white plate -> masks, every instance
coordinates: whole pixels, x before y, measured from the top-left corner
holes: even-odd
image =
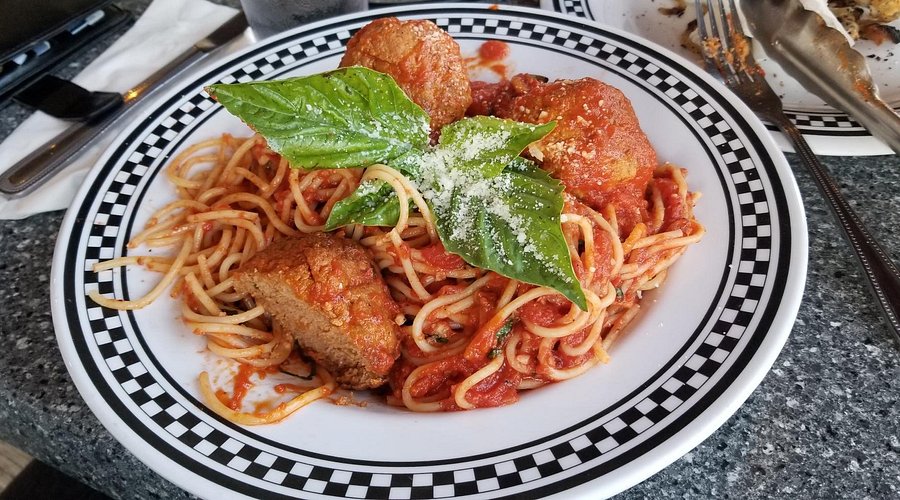
[[[53,317],[61,351],[78,389],[105,426],[134,454],[168,480],[203,497],[336,496],[389,498],[534,496],[556,494],[594,498],[614,494],[650,476],[701,442],[738,408],[767,372],[788,336],[800,303],[807,262],[806,226],[801,201],[787,163],[761,124],[736,100],[706,75],[654,47],[574,18],[535,9],[439,4],[382,10],[318,23],[257,44],[174,88],[120,136],[89,176],[63,223],[54,260],[52,286]],[[198,401],[197,372],[221,364],[179,320],[178,305],[166,295],[144,311],[120,312],[100,308],[85,295],[94,288],[122,298],[139,296],[160,278],[140,269],[91,273],[92,263],[126,253],[126,243],[154,209],[175,197],[160,172],[169,159],[192,142],[226,132],[248,134],[247,128],[200,92],[204,84],[309,74],[336,67],[345,42],[361,25],[386,14],[432,19],[457,38],[466,54],[473,54],[484,40],[499,39],[510,44],[512,69],[557,77],[597,77],[627,93],[661,158],[689,168],[689,186],[704,193],[695,212],[709,232],[672,270],[663,289],[649,296],[625,338],[612,350],[612,361],[576,379],[527,393],[518,404],[501,408],[445,414],[417,414],[384,405],[376,398],[365,408],[318,402],[276,425],[243,428],[220,419]]]
[[[773,88],[782,97],[786,113],[801,131],[815,153],[820,155],[849,156],[895,154],[884,143],[873,137],[862,127],[845,113],[835,110],[784,72],[778,64],[767,57],[759,44],[754,41],[754,54]],[[696,54],[681,46],[680,39],[689,21],[696,19],[693,2],[688,2],[687,10],[681,17],[667,16],[659,12],[658,8],[675,6],[674,0],[540,0],[542,8],[597,21],[602,24],[618,28],[655,42],[702,66],[702,62]],[[897,68],[897,59],[892,55],[900,50],[900,46],[885,44],[879,46],[861,39],[854,47],[864,55],[870,56],[867,61],[882,98],[900,112],[900,72]],[[766,124],[784,151],[793,151],[792,147],[774,125]],[[900,20],[891,24],[900,30]]]

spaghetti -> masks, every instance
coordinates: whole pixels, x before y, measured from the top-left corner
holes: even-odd
[[[176,157],[164,172],[177,191],[178,199],[160,209],[128,245],[178,248],[175,257],[127,256],[96,264],[95,271],[128,265],[142,265],[164,276],[146,296],[132,301],[112,300],[92,291],[91,298],[104,307],[123,310],[140,309],[159,297],[168,287],[182,302],[183,321],[197,334],[205,336],[210,352],[236,361],[261,376],[279,370],[302,375],[304,379],[290,390],[298,395],[271,408],[244,412],[238,382],[231,394],[214,389],[206,371],[199,375],[199,388],[206,404],[223,418],[246,425],[276,422],[307,404],[329,396],[338,388],[331,373],[300,356],[290,332],[282,331],[250,297],[234,292],[232,273],[256,253],[278,239],[320,231],[336,203],[351,193],[363,180],[378,179],[391,185],[400,201],[399,222],[392,228],[349,226],[340,231],[369,249],[403,315],[401,354],[390,376],[388,402],[415,411],[444,411],[503,405],[516,401],[519,391],[574,377],[609,359],[608,350],[638,311],[642,293],[663,283],[668,269],[689,246],[701,238],[705,229],[693,218],[692,209],[698,195],[687,190],[683,169],[667,164],[657,168],[647,191],[647,216],[622,238],[614,206],[598,212],[567,195],[561,221],[575,271],[589,303],[584,312],[552,289],[519,282],[470,265],[442,248],[427,202],[412,183],[399,172],[382,164],[365,169],[303,170],[289,168],[287,161],[269,149],[262,137],[239,138],[224,136],[194,145]]]

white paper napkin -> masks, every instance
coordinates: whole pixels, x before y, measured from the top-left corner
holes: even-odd
[[[133,26],[107,50],[80,73],[73,81],[89,90],[123,92],[134,86],[222,24],[237,11],[232,8],[213,4],[203,0],[154,0]],[[0,219],[19,219],[38,213],[63,209],[70,205],[86,174],[127,123],[126,118],[108,129],[97,143],[83,153],[47,183],[25,197],[7,198],[0,195]],[[0,172],[5,171],[17,161],[68,127],[71,124],[37,111],[19,126],[0,146]],[[248,33],[243,40],[236,40],[233,45],[246,45],[251,40]]]

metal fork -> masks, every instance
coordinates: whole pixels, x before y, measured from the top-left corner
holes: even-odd
[[[875,240],[841,193],[837,184],[812,151],[797,128],[784,114],[780,99],[765,80],[751,53],[749,41],[743,33],[734,0],[728,0],[727,8],[724,0],[709,1],[708,28],[704,1],[695,0],[703,58],[709,72],[720,76],[724,83],[761,118],[775,124],[791,142],[802,163],[807,169],[827,202],[861,264],[896,341],[900,343],[900,272],[883,249]]]

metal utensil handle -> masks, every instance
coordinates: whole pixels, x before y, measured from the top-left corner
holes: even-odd
[[[847,239],[861,263],[879,305],[897,341],[900,342],[900,272],[888,255],[871,235],[862,221],[842,195],[836,183],[814,154],[797,128],[782,114],[773,121],[791,141],[803,164],[809,171],[839,222]]]
[[[65,166],[70,159],[89,145],[111,124],[136,103],[175,77],[207,54],[238,36],[246,30],[247,22],[243,13],[239,11],[208,35],[170,61],[134,87],[124,93],[122,106],[98,119],[96,123],[74,125],[15,164],[0,177],[0,192],[12,196],[21,196],[42,183]]]
[[[90,123],[78,123],[71,126],[15,164],[0,176],[0,192],[13,197],[22,196],[41,185],[69,163],[68,162],[89,146],[108,128],[126,112],[161,85],[166,83],[205,54],[193,45],[187,50],[148,77],[123,95],[123,103],[116,109]]]
[[[76,156],[93,142],[124,110],[126,106],[121,106],[105,119],[95,124],[81,124],[69,127],[43,146],[33,151],[0,176],[0,192],[12,196],[20,196],[25,194],[48,178],[54,175],[71,161]]]

